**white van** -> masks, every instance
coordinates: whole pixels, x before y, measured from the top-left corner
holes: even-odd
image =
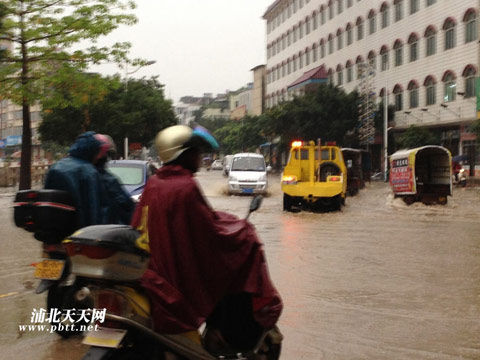
[[[268,183],[267,178],[267,171],[270,171],[270,167],[266,167],[265,160],[263,155],[254,153],[240,153],[233,156],[230,168],[228,180],[228,189],[230,194],[249,194],[258,193],[263,194],[267,192]]]

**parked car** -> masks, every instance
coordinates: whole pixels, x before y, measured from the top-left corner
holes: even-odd
[[[152,174],[152,167],[150,167],[148,161],[136,160],[113,160],[108,162],[107,166],[109,171],[117,177],[126,190],[131,196],[134,201],[138,201],[148,179]]]
[[[268,184],[267,177],[267,173],[271,168],[266,166],[263,155],[254,153],[240,153],[233,156],[230,169],[228,176],[228,190],[230,194],[263,194],[267,192]]]
[[[223,168],[222,162],[219,160],[214,160],[212,164],[211,165],[211,169],[214,170],[222,170]]]

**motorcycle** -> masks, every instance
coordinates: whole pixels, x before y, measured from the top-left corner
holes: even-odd
[[[74,295],[75,304],[81,308],[105,309],[104,318],[95,324],[95,329],[88,332],[84,338],[83,343],[91,346],[84,359],[183,359],[202,360],[225,359],[278,359],[280,355],[282,336],[277,329],[259,332],[250,347],[231,349],[222,342],[222,337],[215,328],[205,324],[200,333],[196,331],[185,334],[175,335],[160,334],[153,331],[148,297],[139,284],[139,280],[147,268],[149,260],[149,252],[142,248],[140,232],[130,226],[120,225],[96,225],[81,229],[65,239],[63,243],[71,262],[71,272],[76,278],[76,291]],[[246,218],[260,207],[262,199],[260,195],[252,200]]]
[[[43,260],[35,265],[35,277],[41,281],[35,291],[38,295],[48,290],[47,299],[47,312],[57,309],[65,309],[77,307],[74,297],[76,291],[75,278],[71,273],[71,264],[62,242],[65,237],[74,231],[76,210],[73,204],[73,200],[68,192],[57,190],[25,190],[17,192],[14,201],[14,219],[16,226],[33,233],[35,238],[42,242],[43,254]],[[65,338],[75,334],[75,330],[56,329],[57,334]]]

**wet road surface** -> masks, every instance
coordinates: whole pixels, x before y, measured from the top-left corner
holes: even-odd
[[[355,197],[348,198],[341,212],[317,213],[306,212],[288,213],[282,211],[282,196],[278,183],[279,178],[272,175],[269,195],[258,212],[252,214],[251,219],[264,243],[271,275],[284,300],[284,311],[279,324],[285,336],[282,359],[480,359],[480,188],[455,188],[446,206],[405,205],[400,199],[394,199],[385,183],[371,183]],[[80,359],[86,350],[78,338],[64,341],[52,334],[18,332],[18,324],[29,323],[32,309],[44,305],[44,296],[34,294],[33,268],[29,265],[40,259],[40,244],[27,233],[13,226],[11,204],[13,197],[4,195],[0,197],[1,240],[0,263],[0,359]],[[215,209],[231,212],[241,217],[245,216],[251,197],[226,196],[226,180],[219,171],[199,172],[197,177],[210,203]]]

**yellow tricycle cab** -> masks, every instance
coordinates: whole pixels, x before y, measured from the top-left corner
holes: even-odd
[[[284,170],[282,178],[281,187],[284,194],[284,208],[288,209],[291,202],[295,199],[310,202],[315,202],[320,199],[327,199],[336,198],[342,203],[346,195],[347,179],[347,172],[342,153],[340,148],[334,145],[318,146],[312,141],[308,142],[302,142],[296,141],[292,143],[288,162]]]

